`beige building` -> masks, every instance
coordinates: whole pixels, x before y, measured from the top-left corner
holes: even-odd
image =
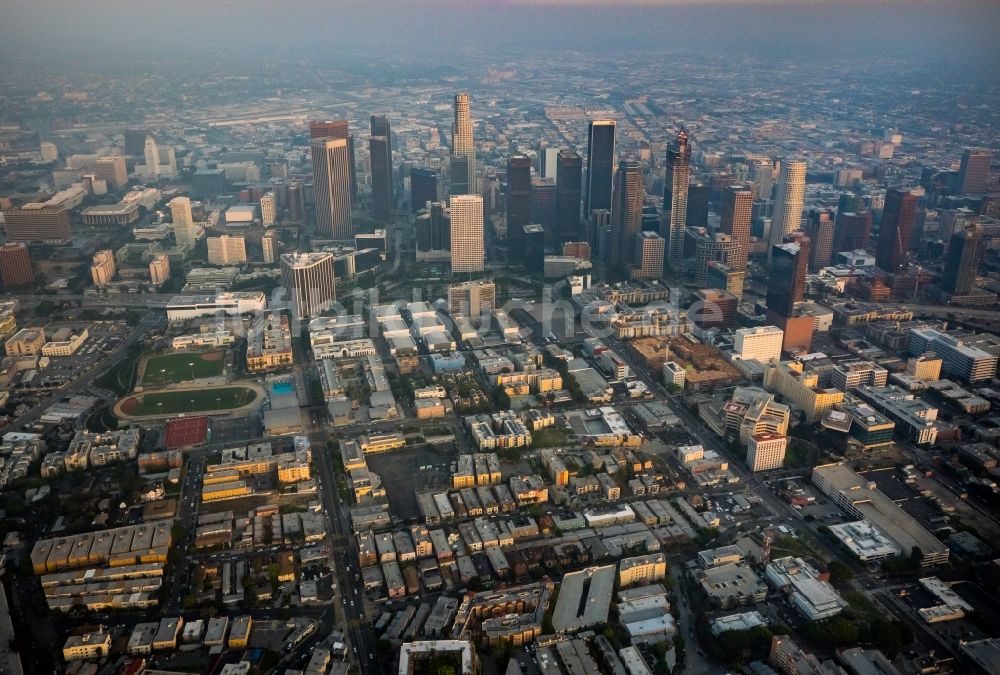
[[[39,354],[46,342],[45,332],[43,328],[26,328],[21,330],[8,340],[5,344],[5,352],[7,356],[31,356]]]
[[[490,314],[496,307],[496,288],[494,283],[490,281],[472,281],[464,283],[450,285],[448,289],[448,306],[449,314],[453,317],[466,317],[474,320]]]
[[[159,254],[152,259],[149,264],[150,279],[153,286],[159,287],[170,278],[170,266],[169,259],[166,255]]]
[[[41,354],[45,356],[65,357],[72,356],[89,337],[89,332],[87,327],[76,333],[69,328],[61,328],[53,334],[51,340],[42,347]]]
[[[773,470],[783,466],[788,440],[784,435],[772,433],[761,433],[753,436],[749,439],[747,448],[746,461],[751,470],[755,472]]]
[[[329,253],[311,252],[312,253],[281,254],[282,284],[285,290],[287,299],[291,302],[296,318],[315,317],[328,309],[336,301],[336,286],[333,255]]]
[[[127,174],[126,161],[124,156],[110,156],[97,159],[94,165],[94,172],[97,178],[105,180],[111,190],[117,190],[123,187],[128,183]]]
[[[207,238],[207,255],[208,263],[221,266],[245,263],[247,260],[244,236],[221,235]]]
[[[772,360],[780,359],[784,332],[776,326],[760,326],[751,328],[742,328],[735,331],[734,340],[734,352],[741,360],[754,360],[764,363],[768,363]]]
[[[634,265],[631,272],[632,279],[660,279],[663,274],[663,264],[665,252],[665,240],[657,233],[649,231],[643,231],[635,235],[635,242]]]
[[[665,579],[667,568],[666,557],[662,552],[622,559],[619,563],[619,585],[623,587],[639,583],[646,584]]]
[[[63,657],[66,661],[100,658],[106,656],[110,653],[111,641],[111,634],[101,631],[71,636],[66,641],[63,648]]]
[[[780,393],[792,404],[803,411],[807,423],[814,422],[835,404],[844,401],[844,392],[831,388],[822,388],[818,386],[818,374],[804,369],[802,363],[795,361],[787,361],[774,364],[767,368],[764,375],[764,386],[768,391]]]
[[[247,371],[253,373],[257,373],[293,365],[292,337],[288,315],[271,312],[259,319],[247,333]]]
[[[276,237],[274,232],[269,230],[262,237],[261,241],[263,262],[270,264],[275,262]]]
[[[484,243],[484,216],[482,195],[455,195],[450,198],[451,265],[452,273],[467,273],[483,271],[485,262]]]
[[[935,381],[941,379],[941,372],[943,360],[939,357],[932,353],[927,353],[920,356],[910,358],[907,362],[906,369],[906,373],[919,380],[930,381]]]
[[[113,251],[109,250],[102,250],[95,253],[93,257],[91,269],[92,279],[95,286],[102,287],[110,283],[116,274],[116,266]]]

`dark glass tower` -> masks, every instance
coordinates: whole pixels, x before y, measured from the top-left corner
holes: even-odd
[[[609,264],[625,274],[633,260],[635,235],[640,231],[644,199],[642,166],[636,160],[623,160],[619,165],[614,186],[612,208],[611,254]]]
[[[785,237],[784,243],[773,246],[771,272],[768,281],[766,301],[768,309],[783,317],[792,317],[795,303],[804,300],[806,276],[810,254],[810,240],[800,232],[793,232]]]
[[[434,202],[438,201],[438,183],[437,174],[433,169],[423,168],[412,168],[410,174],[411,211],[415,213],[426,207],[426,202]]]
[[[955,233],[951,237],[941,284],[942,288],[949,293],[955,295],[964,295],[969,293],[973,287],[978,270],[985,254],[986,247],[981,226],[976,224]]]
[[[582,187],[582,159],[578,153],[568,150],[561,150],[558,154],[556,164],[556,228],[558,241],[562,242],[579,240],[581,236],[580,219],[580,211]]]
[[[532,188],[531,190],[531,160],[527,155],[520,153],[509,157],[507,167],[507,229],[508,235],[516,240],[523,237],[524,226],[530,223]]]
[[[615,153],[615,132],[616,124],[614,120],[592,120],[589,125],[588,140],[587,175],[586,183],[584,216],[588,218],[594,210],[600,209],[611,210],[612,191],[614,175]]]
[[[892,273],[906,269],[907,254],[914,225],[918,197],[907,190],[892,189],[887,192],[883,209],[881,228],[879,232],[876,250],[876,265],[884,271]]]
[[[370,120],[370,129],[371,133],[369,144],[372,184],[372,213],[374,218],[380,220],[387,220],[391,214],[393,202],[393,172],[390,125],[386,115],[371,115]]]

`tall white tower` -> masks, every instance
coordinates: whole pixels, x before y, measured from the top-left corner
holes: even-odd
[[[175,238],[178,247],[185,248],[189,250],[194,248],[196,244],[197,225],[194,223],[190,198],[179,196],[174,198],[168,203],[171,213]]]
[[[484,270],[484,230],[483,197],[478,195],[455,195],[450,198],[451,265],[452,273],[477,272]]]
[[[475,192],[476,156],[470,112],[470,98],[468,93],[462,92],[455,95],[454,100],[453,142],[452,154],[466,158],[468,163],[468,188],[470,192]]]
[[[152,135],[147,135],[145,141],[144,149],[145,167],[145,175],[147,179],[156,180],[158,176],[159,164],[159,150],[156,142]]]
[[[800,228],[804,204],[804,199],[806,172],[806,162],[801,160],[783,160],[781,165],[776,193],[771,225],[768,256],[770,261],[770,247],[781,243],[785,235]]]
[[[275,196],[274,192],[268,192],[260,198],[261,220],[262,225],[266,227],[273,225],[275,220],[276,207],[275,204]]]

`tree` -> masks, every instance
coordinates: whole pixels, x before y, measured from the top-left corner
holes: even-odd
[[[850,581],[854,576],[853,572],[847,564],[839,560],[834,560],[829,563],[828,569],[832,583],[841,583]]]

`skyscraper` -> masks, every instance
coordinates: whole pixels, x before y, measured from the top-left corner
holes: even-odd
[[[437,174],[433,169],[425,168],[411,168],[410,174],[411,211],[415,213],[426,207],[426,202],[437,202],[439,198],[438,193],[438,183]]]
[[[556,160],[556,239],[560,242],[577,240],[581,237],[580,214],[582,190],[582,159],[577,152],[563,149],[559,151]]]
[[[834,254],[844,251],[850,251],[868,248],[872,222],[872,216],[866,205],[863,197],[852,193],[842,193],[839,198],[834,228],[834,238],[832,248]]]
[[[804,299],[805,283],[809,258],[810,240],[799,231],[785,236],[785,242],[773,246],[771,272],[768,279],[766,302],[769,311],[786,318],[793,316],[794,304]]]
[[[507,214],[507,234],[515,241],[519,241],[523,234],[523,229],[531,220],[532,183],[531,178],[531,161],[529,157],[522,153],[509,156],[507,164],[507,190],[506,194]]]
[[[683,263],[684,239],[686,224],[690,161],[691,152],[686,131],[680,130],[674,142],[668,148],[666,154],[665,180],[663,208],[668,237],[667,253],[668,265],[674,269],[680,269]]]
[[[611,210],[615,160],[615,138],[616,122],[612,120],[593,120],[589,122],[586,188],[585,193],[584,217],[589,217],[595,209]]]
[[[128,181],[126,165],[126,161],[124,156],[110,156],[98,158],[95,163],[94,168],[95,175],[99,178],[106,181],[108,185],[112,190],[116,190],[126,185]]]
[[[117,273],[117,268],[114,256],[114,252],[108,249],[95,252],[93,256],[91,270],[93,284],[97,287],[103,287],[109,284]]]
[[[540,224],[532,223],[524,227],[523,235],[524,239],[524,264],[527,269],[533,272],[540,274],[544,271],[544,259],[545,255],[544,250],[545,243],[544,239],[545,235],[544,230]]]
[[[695,262],[693,280],[696,285],[703,287],[708,284],[708,266],[710,262],[719,262],[725,264],[731,269],[736,269],[740,261],[744,259],[743,248],[736,238],[723,232],[718,232],[713,236],[705,236],[697,240],[695,247]]]
[[[454,195],[450,201],[450,227],[451,269],[453,274],[479,272],[483,271],[485,259],[483,236],[483,198],[478,195]]]
[[[385,115],[371,115],[370,124],[371,135],[369,141],[369,146],[372,182],[373,218],[384,221],[390,217],[393,203],[393,171],[390,123]]]
[[[976,276],[986,250],[982,227],[978,224],[974,224],[953,234],[950,240],[941,285],[944,290],[953,295],[964,295],[969,293],[974,285]]]
[[[295,318],[300,319],[316,316],[332,306],[336,299],[334,256],[330,253],[313,252],[281,254],[282,285]]]
[[[159,152],[157,144],[152,135],[147,135],[144,145],[145,177],[148,180],[156,180],[158,176],[159,162]]]
[[[882,219],[876,247],[876,265],[884,271],[892,273],[905,269],[907,262],[907,254],[913,229],[918,198],[908,190],[892,189],[887,191],[882,214]]]
[[[623,275],[627,275],[629,265],[633,262],[635,236],[641,229],[644,190],[642,168],[638,161],[628,159],[620,162],[613,187],[611,235],[611,253],[609,261],[610,266],[617,269]]]
[[[720,231],[731,236],[740,246],[740,250],[736,257],[731,263],[731,267],[736,271],[746,271],[747,265],[754,198],[754,192],[749,188],[742,185],[734,185],[729,187],[723,192],[722,199],[720,227]]]
[[[545,233],[546,243],[550,245],[558,244],[557,219],[557,188],[555,179],[531,176],[531,205],[529,222],[541,225]]]
[[[351,182],[349,162],[348,140],[325,137],[311,140],[310,147],[312,156],[314,195],[316,214],[316,234],[337,239],[350,239],[355,234],[351,214]]]
[[[260,202],[261,218],[261,224],[265,227],[273,225],[275,221],[276,213],[275,192],[269,191],[261,196]]]
[[[356,167],[354,149],[354,137],[349,131],[349,122],[343,118],[334,120],[315,120],[310,122],[310,140],[328,138],[341,139],[347,141],[347,147],[350,181],[350,194],[352,206],[357,200],[357,186]]]
[[[131,157],[139,157],[144,155],[145,147],[145,140],[149,135],[149,131],[144,129],[126,129],[124,132],[124,146],[125,154]]]
[[[709,185],[702,182],[697,182],[689,185],[687,203],[686,226],[708,227],[709,199],[711,190]]]
[[[811,210],[807,226],[806,233],[810,240],[810,259],[809,266],[812,271],[816,271],[831,264],[833,252],[834,221],[831,217],[831,213],[826,209]]]
[[[262,236],[261,242],[263,263],[272,264],[275,260],[275,255],[278,245],[277,238],[273,230],[267,230]]]
[[[635,251],[633,255],[634,263],[631,269],[631,279],[661,279],[663,272],[665,241],[657,232],[643,231],[636,234],[634,240]]]
[[[450,218],[447,206],[443,202],[432,201],[427,203],[426,212],[419,214],[415,224],[417,244],[417,259],[426,259],[433,256],[424,255],[433,252],[450,252]]]
[[[172,198],[168,204],[171,214],[175,239],[178,246],[193,249],[196,243],[196,230],[193,217],[190,198],[182,196]]]
[[[773,188],[773,164],[770,159],[762,158],[753,160],[751,176],[753,181],[752,186],[754,194],[754,198],[759,201],[771,200]]]
[[[991,150],[967,148],[963,153],[959,173],[959,192],[963,194],[976,194],[985,192],[988,182],[992,155]]]
[[[469,159],[467,156],[453,155],[450,157],[449,178],[450,176],[449,196],[468,194],[472,191],[472,186],[469,182]]]
[[[467,174],[465,183],[469,194],[475,190],[476,163],[476,153],[473,135],[473,130],[470,113],[470,98],[468,93],[462,92],[455,95],[454,100],[454,110],[452,154],[467,159],[466,169]]]
[[[28,248],[22,243],[11,243],[0,246],[0,280],[3,284],[4,289],[10,289],[22,286],[26,286],[35,283]]]
[[[785,159],[781,164],[772,217],[769,242],[771,246],[770,250],[773,254],[775,244],[780,244],[788,233],[800,229],[803,211],[806,173],[806,162],[799,160],[791,160]]]

